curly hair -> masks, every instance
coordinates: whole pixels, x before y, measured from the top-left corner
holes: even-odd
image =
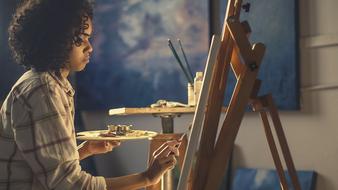
[[[58,71],[62,68],[64,68],[69,59],[69,55],[73,45],[80,46],[82,42],[81,34],[89,27],[88,20],[93,18],[93,2],[89,0],[26,0],[18,6],[8,29],[9,35],[9,45],[15,62],[23,66],[28,69],[33,68],[39,71]]]

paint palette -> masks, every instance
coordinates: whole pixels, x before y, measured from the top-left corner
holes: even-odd
[[[100,140],[98,141],[107,140],[114,140],[123,141],[128,140],[147,139],[152,139],[155,135],[156,137],[157,133],[152,131],[140,130],[129,130],[125,133],[117,133],[116,131],[106,130],[96,130],[92,131],[85,131],[77,133],[77,137],[75,137],[79,140]]]

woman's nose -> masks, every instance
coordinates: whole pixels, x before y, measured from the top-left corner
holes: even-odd
[[[91,53],[92,53],[93,49],[92,45],[91,44],[89,40],[86,45],[85,51]]]

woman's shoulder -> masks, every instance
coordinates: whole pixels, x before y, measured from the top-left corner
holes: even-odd
[[[21,96],[28,97],[29,97],[36,92],[43,90],[58,91],[56,90],[61,89],[60,86],[51,75],[50,72],[39,72],[32,70],[28,70],[30,71],[25,72],[17,81],[12,88],[11,92],[16,94],[17,97]]]

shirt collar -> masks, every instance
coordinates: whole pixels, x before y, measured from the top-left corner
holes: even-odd
[[[75,93],[75,91],[67,78],[60,76],[59,76],[54,72],[56,71],[50,71],[48,72],[51,76],[62,88],[69,96],[73,97]]]

